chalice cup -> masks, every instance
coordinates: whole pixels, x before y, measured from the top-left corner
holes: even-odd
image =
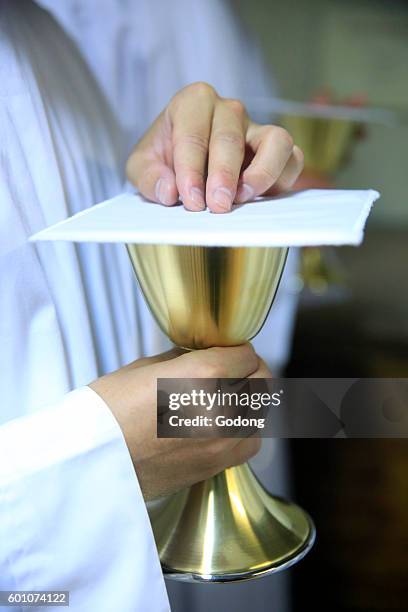
[[[357,131],[361,129],[361,125],[355,121],[345,118],[291,115],[282,116],[282,122],[304,153],[305,159],[305,169],[314,180],[332,180],[350,155],[355,144]],[[301,255],[300,275],[306,288],[315,294],[322,295],[328,292],[331,286],[344,284],[343,273],[332,248],[328,247],[323,248],[310,246],[302,248]],[[327,257],[328,252],[332,257]]]
[[[245,580],[263,576],[286,568],[300,560],[313,545],[315,531],[311,519],[301,508],[266,491],[247,464],[227,469],[214,477],[156,501],[149,508],[151,522],[164,573],[170,578],[192,582],[221,582]],[[128,244],[127,248],[134,269],[147,302],[160,327],[177,346],[193,350],[217,346],[239,345],[254,337],[262,327],[274,299],[286,260],[288,248],[186,246],[153,244]]]

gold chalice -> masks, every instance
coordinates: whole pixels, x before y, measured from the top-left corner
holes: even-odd
[[[323,178],[327,182],[333,178],[350,155],[356,139],[356,134],[361,128],[361,124],[349,118],[321,116],[283,115],[282,124],[286,127],[302,150],[305,156],[305,169],[311,177],[315,178],[317,187]],[[302,252],[300,273],[304,284],[313,294],[323,295],[328,292],[332,285],[343,284],[344,280],[340,265],[337,261],[332,249],[332,258],[325,257],[328,250],[317,247],[303,247]],[[313,180],[310,180],[308,186],[313,187]]]
[[[313,544],[315,531],[312,521],[304,511],[294,504],[269,494],[258,481],[249,466],[246,464],[228,469],[214,477],[155,502],[149,510],[154,534],[164,572],[169,577],[185,581],[222,582],[255,578],[289,567],[303,557]],[[128,244],[127,248],[136,274],[147,302],[160,327],[176,345],[189,349],[238,345],[254,337],[263,325],[276,293],[287,255],[287,248],[221,247]]]

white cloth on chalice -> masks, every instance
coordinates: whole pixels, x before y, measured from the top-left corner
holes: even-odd
[[[362,241],[365,224],[373,203],[380,195],[374,190],[331,190],[309,190],[289,193],[271,198],[261,198],[251,203],[235,206],[229,214],[213,214],[207,209],[200,212],[189,212],[182,206],[167,207],[149,202],[137,194],[122,194],[81,212],[34,235],[33,240],[56,240],[80,242],[162,244],[220,246],[262,246],[266,247],[328,245],[359,245]]]

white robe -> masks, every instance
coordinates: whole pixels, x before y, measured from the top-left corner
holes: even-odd
[[[146,509],[121,432],[109,409],[91,389],[81,387],[104,372],[114,370],[142,353],[143,343],[132,275],[123,248],[65,244],[34,245],[26,241],[32,233],[121,190],[122,184],[118,130],[97,87],[73,45],[44,11],[28,1],[0,0],[0,372],[0,422],[22,417],[0,427],[0,589],[62,589],[71,591],[71,610],[86,612],[166,611],[169,606]]]

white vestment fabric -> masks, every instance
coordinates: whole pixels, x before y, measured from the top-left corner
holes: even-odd
[[[167,597],[146,509],[122,434],[109,409],[89,387],[67,394],[143,353],[143,331],[140,327],[132,274],[123,249],[116,246],[53,244],[32,245],[27,238],[34,232],[120,191],[123,181],[120,169],[119,135],[114,120],[87,68],[65,34],[42,9],[27,1],[0,0],[0,372],[0,422],[13,421],[0,426],[0,589],[61,589],[71,591],[71,609],[80,612],[168,611]]]
[[[121,431],[104,402],[88,386],[67,395],[55,405],[23,418],[14,420],[0,427],[0,590],[70,590],[70,610],[77,612],[106,612],[117,611],[164,612],[169,610],[156,549],[147,518],[147,513],[131,463],[125,449]],[[45,606],[34,609],[49,610]]]

